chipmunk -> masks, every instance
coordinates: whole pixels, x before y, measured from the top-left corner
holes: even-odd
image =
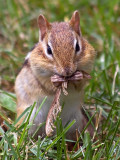
[[[56,88],[51,81],[51,76],[55,74],[64,77],[69,77],[73,75],[77,71],[83,71],[89,74],[91,72],[95,57],[95,51],[93,47],[89,44],[87,40],[83,38],[80,27],[80,19],[79,12],[75,11],[72,16],[69,22],[59,22],[49,23],[46,18],[41,14],[38,19],[39,33],[39,41],[32,50],[28,54],[25,59],[24,65],[21,70],[16,79],[15,86],[15,90],[17,98],[17,117],[19,117],[24,110],[35,102],[37,103],[32,113],[31,119],[35,116],[36,111],[45,97],[47,96],[46,100],[34,121],[33,125],[30,129],[28,133],[32,135],[40,124],[41,123],[45,122],[52,102],[54,98],[56,92]],[[66,97],[64,94],[61,96],[60,103],[64,105],[61,115],[63,126],[75,119],[76,121],[74,125],[70,129],[67,134],[67,138],[75,140],[76,138],[76,129],[81,132],[87,123],[87,119],[85,115],[82,110],[82,106],[84,98],[84,89],[87,79],[84,79],[76,82],[72,81],[68,84],[67,90],[68,94]],[[37,136],[40,135],[42,136],[45,135],[45,126],[42,126],[37,133]],[[88,129],[91,133],[91,129],[89,126]]]

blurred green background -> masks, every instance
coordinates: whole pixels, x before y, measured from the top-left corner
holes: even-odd
[[[89,160],[93,158],[94,160],[103,159],[120,159],[120,0],[0,0],[0,116],[1,116],[9,122],[9,115],[13,120],[15,115],[16,109],[16,100],[14,92],[14,82],[16,77],[24,61],[24,58],[29,51],[38,41],[38,32],[37,19],[39,14],[43,14],[50,22],[57,21],[69,20],[74,10],[79,10],[81,19],[80,22],[82,34],[94,47],[97,53],[97,55],[92,73],[91,72],[92,78],[86,88],[85,97],[85,102],[87,107],[97,115],[95,119],[99,128],[96,132],[97,144],[96,142],[97,148],[91,141],[89,136],[89,139],[87,149],[86,149],[86,139],[82,150],[80,147],[80,154],[78,157],[80,157],[85,154],[84,160],[85,159]],[[3,138],[3,146],[1,147],[2,153],[4,156],[8,154],[9,159],[10,157],[8,152],[12,150],[6,149],[4,143],[9,143],[10,148],[13,142],[9,141],[5,137],[5,141]],[[15,148],[16,154],[18,151],[19,157],[24,156],[26,146],[21,146],[23,153]],[[6,135],[9,137],[14,130],[11,129]],[[73,159],[77,159],[77,153],[76,155],[73,155]],[[58,147],[57,152],[59,149],[62,154],[62,148]],[[54,156],[54,149],[51,153],[52,156]],[[7,115],[6,119],[4,115]],[[5,109],[3,110],[1,108]],[[38,149],[39,152],[39,146]]]
[[[38,42],[38,32],[37,19],[40,14],[44,14],[50,22],[57,21],[69,20],[74,10],[79,10],[81,19],[81,28],[83,36],[92,44],[97,52],[97,56],[94,70],[92,74],[94,78],[90,83],[90,85],[88,86],[86,94],[89,95],[96,95],[99,97],[103,96],[107,98],[111,101],[118,100],[120,93],[120,84],[119,80],[120,76],[119,68],[120,64],[120,6],[120,0],[56,0],[7,0],[0,0],[0,89],[8,91],[14,92],[14,82],[17,74],[21,66],[28,51],[32,48],[34,44]],[[117,74],[115,78],[115,76],[116,72]],[[113,81],[113,76],[115,79]]]

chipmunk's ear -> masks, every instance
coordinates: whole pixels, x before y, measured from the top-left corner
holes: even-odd
[[[81,36],[80,23],[80,19],[79,12],[78,11],[74,11],[74,12],[69,22],[70,25],[75,31],[79,36]]]
[[[39,41],[43,40],[43,39],[45,36],[47,32],[51,27],[51,25],[46,19],[43,15],[40,15],[38,18],[39,34]]]

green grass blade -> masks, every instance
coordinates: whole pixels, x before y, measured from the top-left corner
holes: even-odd
[[[30,117],[34,108],[36,104],[35,102],[31,108],[30,112],[26,121],[25,126],[23,130],[22,134],[19,141],[17,149],[18,147],[18,150],[23,142],[25,135],[28,123],[29,123]]]
[[[75,120],[73,120],[63,131],[62,133],[53,140],[52,144],[51,144],[47,147],[45,152],[46,152],[60,139],[72,126],[73,124],[74,126]],[[44,154],[43,153],[43,155],[44,155]]]
[[[5,138],[8,143],[9,146],[12,152],[14,157],[16,158],[14,159],[18,159],[18,158],[17,154],[10,141],[8,136],[5,134]]]

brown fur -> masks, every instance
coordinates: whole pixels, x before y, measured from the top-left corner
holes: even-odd
[[[40,32],[39,38],[39,42],[31,52],[26,58],[25,63],[22,69],[17,77],[15,85],[15,89],[17,98],[17,117],[28,107],[36,101],[38,101],[46,96],[51,99],[52,95],[54,97],[56,91],[56,87],[52,83],[50,79],[52,75],[57,74],[64,76],[70,76],[77,70],[84,71],[88,73],[91,71],[95,57],[95,52],[93,47],[82,37],[79,24],[79,15],[77,11],[75,11],[70,21],[71,22],[61,22],[49,23],[41,14],[38,20]],[[83,98],[83,92],[85,84],[86,84],[87,80],[83,79],[78,82],[70,83],[68,85],[68,96],[74,89],[75,93],[80,94],[80,104],[82,104]],[[75,53],[75,46],[76,46],[75,42],[78,42],[80,47],[80,53]],[[47,46],[50,45],[53,55],[47,55]],[[86,119],[83,114],[83,120]],[[71,135],[76,132],[72,131]]]

